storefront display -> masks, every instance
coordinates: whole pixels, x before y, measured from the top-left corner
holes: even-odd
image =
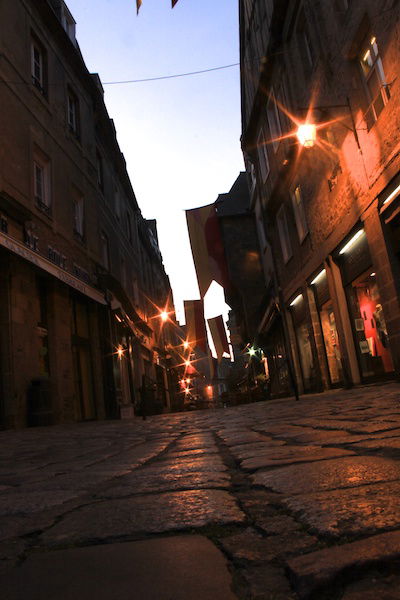
[[[370,271],[355,279],[348,287],[348,293],[350,313],[353,323],[353,327],[362,376],[367,377],[379,376],[393,371],[393,365],[389,345],[388,336],[384,314],[381,302],[375,273]]]
[[[319,314],[328,368],[331,386],[337,386],[343,384],[343,377],[341,355],[336,325],[336,321],[333,309],[333,304],[330,298],[330,294],[328,284],[326,270],[322,269],[314,278],[311,282],[317,309]]]
[[[314,355],[311,334],[311,324],[309,321],[309,316],[307,306],[302,293],[294,299],[290,305],[300,361],[304,390],[305,392],[315,391],[320,388],[319,381],[318,371]]]
[[[328,365],[329,373],[332,385],[340,385],[343,381],[343,377],[341,357],[335,318],[333,310],[332,302],[329,300],[321,306],[320,311],[319,311]]]

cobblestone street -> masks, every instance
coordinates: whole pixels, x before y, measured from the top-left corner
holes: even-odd
[[[301,397],[300,401],[285,399],[215,410],[155,416],[142,420],[99,422],[0,432],[0,550],[3,599],[98,598],[234,600],[286,600],[298,598],[357,600],[400,599],[400,384],[388,383]],[[130,590],[129,595],[121,589],[125,583]]]

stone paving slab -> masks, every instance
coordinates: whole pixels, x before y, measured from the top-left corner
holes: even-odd
[[[231,578],[223,555],[209,540],[200,536],[184,536],[62,550],[32,554],[22,566],[3,579],[1,595],[4,600],[106,600],[237,600],[231,589]]]
[[[39,531],[51,526],[55,521],[57,514],[56,512],[48,511],[26,515],[9,515],[0,517],[0,541],[18,538],[21,536],[25,536],[34,532]]]
[[[49,493],[55,490],[76,491],[90,491],[95,487],[101,485],[109,485],[112,480],[131,473],[131,471],[124,470],[122,471],[118,470],[105,472],[88,470],[81,472],[56,475],[45,480],[46,481],[35,482],[19,486],[18,491],[27,495],[33,492],[46,490]]]
[[[271,452],[271,448],[283,446],[287,443],[282,440],[272,440],[272,439],[266,442],[259,442],[247,443],[240,445],[231,446],[229,449],[235,458],[242,460],[248,458],[254,457],[260,455]]]
[[[233,497],[225,491],[217,490],[195,490],[137,496],[126,499],[100,501],[78,509],[68,514],[58,523],[41,536],[40,543],[52,546],[74,543],[85,543],[89,541],[128,536],[139,533],[157,533],[199,527],[212,524],[243,523],[246,517],[238,507]]]
[[[219,437],[229,446],[245,444],[257,442],[267,442],[272,439],[254,431],[248,430],[244,431],[235,431],[234,433],[224,432],[219,432]]]
[[[372,456],[353,456],[318,462],[313,462],[279,468],[271,471],[259,471],[252,475],[253,484],[262,485],[279,493],[287,495],[303,494],[320,491],[349,487],[354,487],[371,483],[400,480],[400,463],[391,459]]]
[[[296,463],[308,461],[318,461],[336,457],[354,455],[353,451],[344,449],[313,446],[291,446],[287,445],[280,448],[271,449],[267,454],[244,460],[241,462],[241,466],[244,470],[249,471],[286,464]]]
[[[162,473],[167,471],[171,473],[181,474],[190,472],[207,471],[213,471],[220,472],[228,470],[226,466],[219,455],[213,455],[215,454],[207,456],[185,457],[179,460],[173,459],[158,460],[149,465],[144,466],[143,470],[149,473],[156,473],[157,472]]]
[[[27,514],[40,512],[74,499],[78,498],[80,493],[76,491],[52,490],[51,492],[47,491],[37,491],[29,493],[17,491],[19,492],[14,491],[0,495],[0,516]]]
[[[224,472],[202,471],[198,472],[180,473],[160,472],[158,470],[150,474],[146,471],[121,478],[116,485],[100,492],[96,496],[100,498],[112,498],[149,493],[191,489],[229,488],[231,484],[231,480],[230,475]]]
[[[352,445],[352,448],[359,449],[357,448],[364,449],[369,449],[378,450],[387,449],[400,450],[400,437],[386,437],[379,439],[365,440]]]
[[[246,582],[245,597],[256,600],[297,600],[297,595],[293,592],[282,568],[277,567],[270,564],[266,564],[261,567],[252,567],[238,570],[241,575]]]
[[[372,575],[347,586],[341,600],[399,600],[400,594],[400,576],[392,575],[384,577]]]
[[[400,482],[391,482],[380,484],[373,484],[318,493],[300,495],[282,500],[283,504],[296,514],[301,521],[314,531],[322,535],[337,536],[356,536],[377,533],[383,530],[400,527]]]
[[[301,598],[305,598],[312,592],[319,588],[326,586],[343,572],[362,568],[380,562],[385,562],[400,558],[400,531],[386,533],[343,545],[328,548],[293,558],[287,561],[290,576]]]
[[[306,533],[298,531],[285,533],[268,537],[263,537],[251,528],[249,528],[242,532],[231,536],[225,537],[221,540],[221,544],[225,551],[237,561],[253,563],[264,563],[287,556],[310,550],[316,547],[318,543],[317,538]]]

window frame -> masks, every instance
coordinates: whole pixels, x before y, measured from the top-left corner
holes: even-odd
[[[85,213],[84,199],[81,194],[76,194],[73,199],[73,207],[74,227],[73,225],[74,234],[79,237],[80,241],[84,239],[85,227],[85,218],[84,211]]]
[[[288,226],[287,216],[285,206],[283,203],[276,214],[276,221],[283,259],[285,264],[287,264],[293,255],[292,245],[291,244]]]
[[[43,96],[47,98],[48,89],[47,82],[47,53],[44,46],[35,34],[31,33],[30,50],[30,65],[32,84],[38,91]],[[38,64],[34,53],[37,52],[39,60]],[[37,73],[37,69],[40,71]]]
[[[291,197],[293,210],[299,242],[300,244],[304,241],[308,234],[309,230],[304,207],[303,196],[300,184],[297,184],[293,189],[291,193]]]
[[[257,149],[258,161],[261,178],[263,184],[267,181],[270,171],[270,166],[267,148],[267,144],[265,132],[265,127],[261,125],[257,138]]]
[[[273,87],[271,87],[271,91],[267,101],[266,109],[269,128],[271,136],[271,143],[274,151],[277,152],[278,147],[279,147],[282,135],[282,130],[280,121],[279,116],[276,98]]]
[[[80,138],[80,108],[79,99],[77,95],[72,88],[68,85],[67,92],[67,125],[70,132],[78,139]]]
[[[369,130],[378,119],[380,115],[390,98],[390,92],[388,87],[381,57],[375,35],[371,31],[365,39],[358,56],[358,62],[364,89],[367,100],[368,107],[364,114],[368,129]],[[379,85],[379,92],[373,97],[370,85],[375,76]]]
[[[34,150],[32,163],[33,171],[33,194],[36,206],[43,212],[49,216],[51,215],[52,209],[51,184],[50,159],[37,149]]]

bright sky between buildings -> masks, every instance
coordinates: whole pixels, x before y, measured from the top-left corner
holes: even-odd
[[[157,219],[160,245],[166,270],[171,279],[178,319],[183,320],[183,300],[200,298],[191,255],[184,210],[214,202],[219,194],[228,192],[243,166],[240,144],[240,108],[239,67],[235,66],[196,75],[137,83],[111,84],[106,83],[168,76],[239,63],[238,9],[236,0],[180,0],[172,11],[170,0],[144,0],[137,17],[135,0],[67,0],[67,4],[77,23],[77,38],[88,69],[99,74],[105,88],[105,100],[110,117],[114,119],[119,143],[126,160],[133,187],[144,217]],[[216,293],[216,300],[206,299],[206,316],[211,317],[226,311],[221,293]]]

